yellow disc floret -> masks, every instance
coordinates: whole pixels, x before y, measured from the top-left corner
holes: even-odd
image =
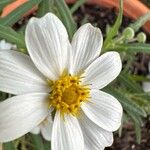
[[[52,90],[50,98],[50,106],[53,106],[56,110],[60,110],[61,114],[63,115],[67,113],[67,114],[71,113],[73,115],[77,115],[79,111],[81,103],[87,101],[89,96],[89,88],[80,84],[80,78],[76,76],[72,76],[68,75],[67,76],[63,76],[58,80],[57,80],[53,83]]]

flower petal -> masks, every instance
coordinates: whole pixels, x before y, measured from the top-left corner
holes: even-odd
[[[43,120],[45,121],[41,124],[41,131],[42,135],[45,140],[50,141],[51,140],[52,128],[53,123],[52,118],[52,116],[50,115],[45,119],[47,120]]]
[[[146,92],[150,92],[150,82],[146,81],[144,82],[143,83],[143,90]],[[146,78],[149,78],[150,80],[150,75]]]
[[[79,73],[85,69],[95,58],[99,56],[100,52],[102,47],[103,39],[101,32],[98,28],[92,26],[91,24],[87,23],[79,28],[77,32],[75,34],[72,41],[73,55],[73,59],[74,63],[72,69],[73,74],[75,74]]]
[[[52,150],[83,150],[84,146],[84,144],[82,132],[77,119],[74,117],[70,115],[65,115],[64,118],[62,118],[59,111],[57,111],[55,117],[52,132],[52,141],[51,139],[52,145]]]
[[[121,104],[112,96],[104,92],[97,90],[91,90],[91,101],[85,103],[81,106],[83,111],[88,117],[91,120],[96,124],[102,128],[108,131],[115,131],[119,128],[121,124],[122,112],[123,112]]]
[[[0,50],[10,50],[14,48],[15,46],[10,43],[8,43],[4,40],[1,40],[0,43]]]
[[[48,114],[50,110],[48,108],[48,94],[42,93],[36,94],[38,93],[33,93],[35,94],[29,94],[17,96],[10,98],[0,103],[0,142],[7,142],[16,139],[30,131],[44,120]]]
[[[38,126],[36,127],[30,131],[30,133],[35,134],[39,134],[40,132],[40,127]]]
[[[55,80],[59,77],[67,66],[68,56],[68,50],[70,47],[70,45],[67,32],[64,26],[60,20],[53,14],[52,13],[48,13],[43,17],[39,19],[33,17],[29,22],[27,26],[25,38],[28,51],[33,61],[37,67],[48,79]]]
[[[104,54],[97,59],[86,69],[84,74],[82,75],[86,77],[84,78],[83,79],[83,84],[90,84],[91,86],[91,88],[101,89],[107,85],[115,79],[119,74],[121,70],[122,66],[121,60],[119,54],[120,53],[114,52],[108,52]]]
[[[46,85],[46,80],[43,76],[36,68],[31,60],[27,55],[11,50],[1,50],[0,53],[0,91],[1,91],[17,95],[19,94],[23,94],[35,92],[49,92],[50,90],[47,84]]]
[[[143,90],[146,92],[150,92],[150,82],[144,82],[143,85]]]
[[[79,121],[83,134],[84,137],[86,150],[102,150],[106,147],[111,146],[113,142],[113,136],[112,132],[107,131],[101,128],[95,124],[89,119],[88,118],[84,113],[82,113],[82,117],[79,118]]]

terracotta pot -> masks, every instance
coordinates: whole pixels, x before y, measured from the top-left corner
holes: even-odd
[[[147,13],[150,12],[150,9],[143,4],[143,3],[138,0],[124,0],[124,8],[123,6],[124,15],[128,16],[130,18],[135,20],[141,16],[142,16]],[[87,0],[87,3],[90,4],[94,4],[99,5],[101,6],[110,8],[115,7],[117,10],[119,7],[119,0]],[[144,29],[149,33],[150,33],[150,21],[149,21],[144,25]],[[77,0],[66,0],[67,3],[73,3]]]
[[[142,16],[148,12],[150,12],[150,9],[143,4],[143,3],[138,0],[124,0],[124,9],[123,7],[124,15],[125,15],[135,20],[141,16]],[[88,5],[89,4],[91,4],[95,5],[93,4],[99,5],[104,7],[108,7],[110,8],[115,7],[117,10],[119,7],[119,0],[87,0]],[[13,2],[4,8],[2,13],[1,16],[1,17],[5,17],[6,16],[15,9],[23,4],[29,0],[15,0],[17,1]],[[149,21],[144,25],[144,29],[149,33],[150,33],[150,21]],[[30,14],[36,10],[37,8],[37,6],[34,7],[34,8],[25,14],[25,16]],[[67,3],[73,3],[77,0],[66,0]]]
[[[18,7],[29,1],[30,0],[17,0],[7,5],[3,10],[0,17],[2,18],[8,15],[9,14]],[[32,13],[36,10],[37,10],[37,6],[34,7],[26,13],[23,15],[23,17],[26,16],[30,15]]]

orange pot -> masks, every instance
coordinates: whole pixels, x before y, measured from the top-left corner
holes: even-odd
[[[132,19],[136,20],[137,19],[141,16],[142,16],[148,12],[150,12],[150,9],[143,4],[143,3],[138,0],[124,0],[124,6],[123,10],[125,15]],[[119,0],[87,0],[87,3],[90,4],[94,4],[102,6],[111,8],[114,7],[117,9],[119,9]],[[23,4],[29,0],[15,0],[17,1],[13,2],[4,8],[2,13],[1,16],[2,17],[8,16],[7,15],[18,7],[22,5]],[[149,21],[144,25],[144,29],[149,33],[150,33],[150,21]],[[35,7],[24,15],[28,15],[33,12],[38,8],[36,7]],[[66,0],[67,3],[73,3],[77,0]]]
[[[3,10],[1,14],[1,18],[5,17],[6,16],[12,12],[14,10],[25,3],[29,1],[30,0],[17,0],[7,5]],[[37,6],[34,7],[26,13],[25,12],[24,16],[27,16],[34,12],[37,8]]]

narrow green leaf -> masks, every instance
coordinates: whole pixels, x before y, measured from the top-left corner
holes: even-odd
[[[37,135],[31,134],[32,139],[34,146],[34,150],[44,150],[44,145],[42,139],[40,135]]]
[[[146,81],[150,82],[150,78],[140,75],[130,75],[130,78],[135,81]]]
[[[141,123],[139,122],[139,118],[131,113],[129,112],[127,112],[131,119],[133,120],[135,129],[136,137],[137,143],[140,144],[141,142]]]
[[[22,25],[24,26],[20,26],[22,27],[18,29],[20,30],[17,30],[17,33],[24,35],[25,35],[25,31],[27,24]]]
[[[133,29],[135,30],[133,31],[138,31],[149,19],[150,21],[150,12],[147,13],[139,18],[138,20],[133,23],[132,22],[129,26]]]
[[[7,142],[9,143],[4,143],[3,146],[3,150],[16,150],[12,142]]]
[[[109,86],[110,87],[105,88],[104,91],[114,96],[122,105],[125,111],[129,111],[133,112],[133,113],[141,116],[146,117],[147,114],[146,113],[142,108],[135,103],[128,97],[123,93],[116,89]]]
[[[44,143],[44,150],[51,150],[51,142],[47,141]]]
[[[0,0],[0,10],[1,12],[3,8],[8,4],[12,2],[12,0]]]
[[[55,0],[54,3],[57,9],[57,11],[59,15],[60,18],[66,27],[67,30],[70,38],[71,39],[77,28],[76,24],[71,14],[70,10],[64,0]]]
[[[128,87],[128,90],[137,93],[135,92],[139,93],[137,92],[142,93],[143,91],[141,87],[142,86],[139,86],[136,82],[131,79],[129,75],[125,73],[121,73],[118,78],[118,79],[122,85],[123,84],[127,89]]]
[[[88,0],[78,0],[71,8],[70,10],[72,14],[81,6]]]
[[[3,39],[7,40],[7,41],[15,44],[20,48],[26,48],[24,40],[24,36],[20,34],[19,34],[12,29],[12,28],[1,25],[0,26],[0,38]]]
[[[41,17],[43,16],[50,11],[50,7],[51,3],[50,5],[50,0],[44,0],[39,4],[38,8],[39,6],[36,16]]]
[[[7,16],[3,18],[0,19],[0,24],[4,25],[11,26],[15,23],[20,19],[21,19],[24,14],[31,9],[36,5],[37,5],[43,0],[31,0],[25,3],[21,6],[17,8]]]
[[[103,46],[105,50],[109,45],[109,44],[113,37],[117,35],[119,28],[122,22],[123,10],[123,0],[120,0],[120,8],[118,16],[116,21],[114,25],[112,25],[114,26],[110,28],[108,33],[104,42],[104,45]]]
[[[112,47],[110,47],[106,49],[107,51],[111,50],[115,50],[119,52],[125,52],[129,53],[127,52],[134,53],[140,52],[145,53],[150,53],[150,44],[135,43],[131,43],[133,44],[116,44]]]

